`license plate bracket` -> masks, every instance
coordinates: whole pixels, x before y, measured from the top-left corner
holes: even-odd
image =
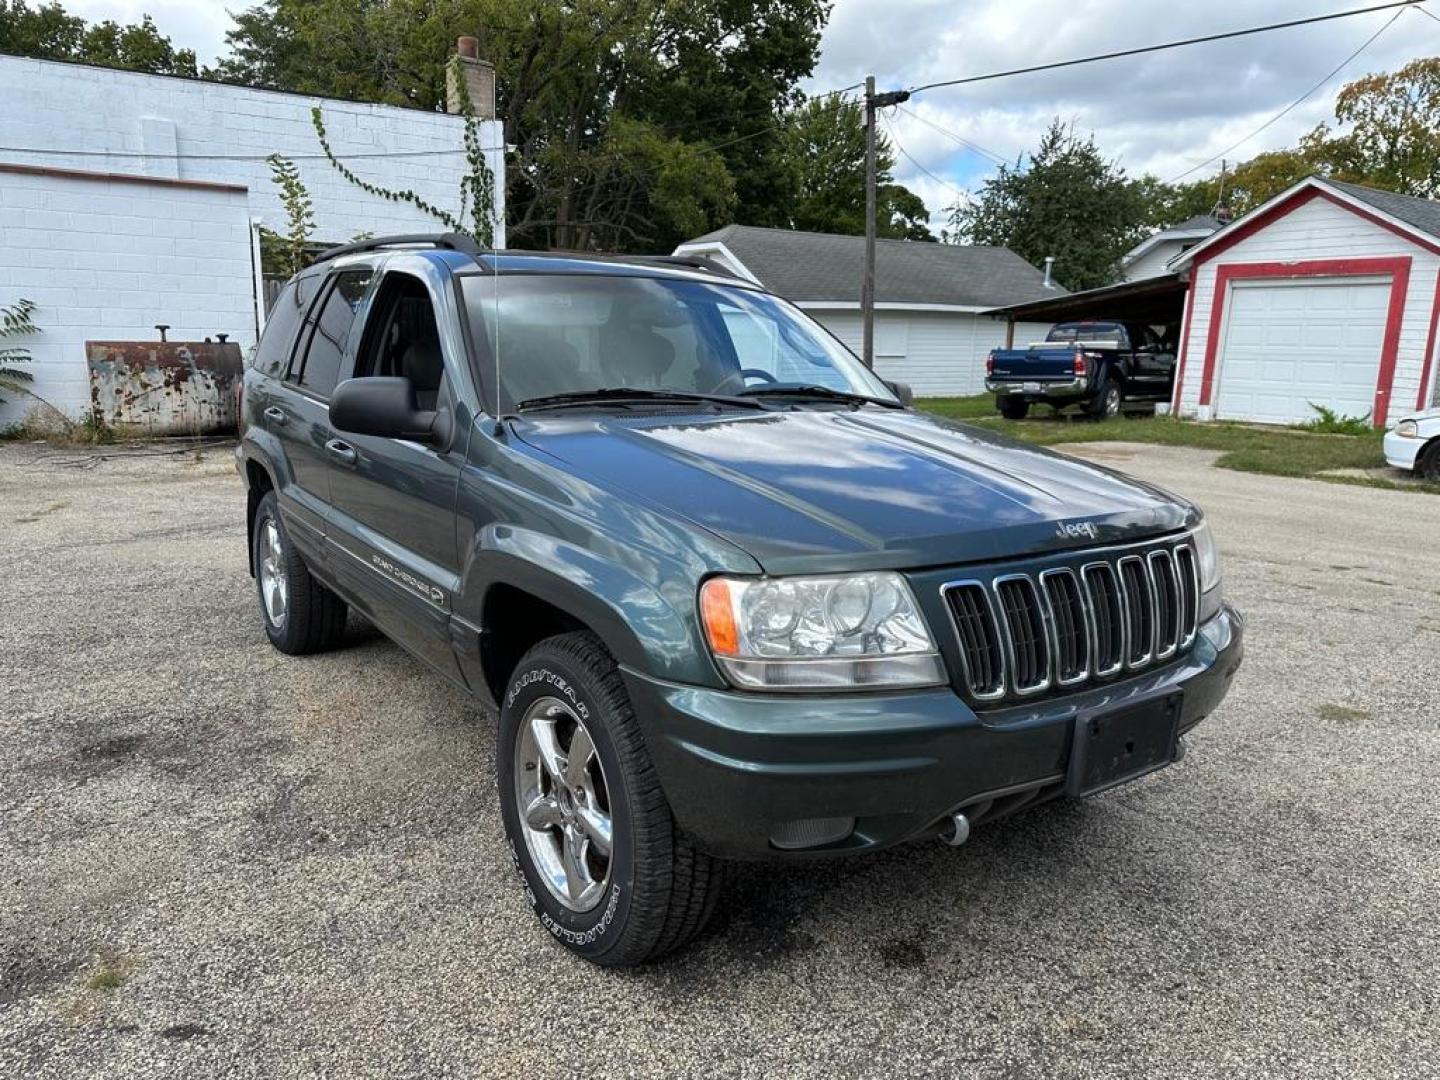
[[[1176,694],[1120,709],[1083,714],[1074,720],[1071,754],[1066,783],[1067,793],[1073,797],[1086,797],[1130,781],[1170,764],[1175,759],[1181,715],[1182,694]]]
[[[1040,393],[1042,388],[1039,382],[1027,381],[1022,383],[1022,391],[1026,393]]]

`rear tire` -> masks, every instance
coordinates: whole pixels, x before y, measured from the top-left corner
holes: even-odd
[[[262,618],[268,638],[277,649],[289,655],[313,653],[333,648],[343,637],[348,609],[346,603],[315,579],[291,542],[279,513],[275,494],[272,490],[264,496],[256,510],[251,537],[253,565]]]
[[[1010,397],[1002,397],[997,400],[997,406],[1002,416],[1007,419],[1017,421],[1025,419],[1029,413],[1030,403],[1022,399]]]
[[[721,864],[698,848],[677,826],[645,748],[643,737],[614,660],[592,633],[574,632],[546,639],[532,648],[515,668],[502,704],[497,754],[498,785],[503,822],[514,865],[531,908],[553,937],[576,955],[602,966],[629,966],[654,960],[686,944],[701,931],[714,910],[720,887]]]
[[[1100,420],[1112,419],[1120,414],[1123,397],[1120,385],[1108,376],[1103,378],[1086,408],[1089,415]]]

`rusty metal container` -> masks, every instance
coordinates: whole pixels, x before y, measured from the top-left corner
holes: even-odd
[[[236,390],[244,366],[239,346],[233,342],[139,341],[87,341],[85,345],[92,403],[97,420],[107,426],[152,435],[199,434],[236,429]]]

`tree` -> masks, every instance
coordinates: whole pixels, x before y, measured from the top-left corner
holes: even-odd
[[[814,99],[790,115],[779,150],[785,177],[785,199],[780,208],[784,218],[774,223],[802,230],[858,235],[865,231],[865,139],[863,104],[834,97]],[[928,213],[921,198],[893,181],[894,155],[882,132],[877,134],[877,235],[884,237],[919,240],[935,240],[928,227]]]
[[[1053,121],[1029,161],[1020,160],[1013,166],[1001,166],[996,175],[984,181],[978,199],[955,205],[950,214],[951,238],[965,242],[1006,246],[1037,266],[1050,255],[1056,258],[1056,278],[1073,290],[1099,287],[1118,279],[1120,259],[1146,233],[1145,208],[1139,189],[1116,163],[1104,159],[1092,136],[1082,139],[1057,118]]]
[[[266,0],[236,17],[228,54],[211,74],[244,84],[432,109],[444,102],[444,65],[458,34],[481,31],[483,54],[496,65],[505,143],[515,148],[507,161],[507,242],[515,246],[660,250],[733,218],[769,222],[783,203],[784,162],[775,153],[783,131],[781,113],[797,98],[796,83],[814,68],[827,0],[575,0],[561,5],[549,0]]]
[[[174,48],[169,38],[161,35],[148,14],[138,24],[122,25],[110,20],[88,25],[82,18],[69,15],[57,2],[32,8],[23,0],[0,0],[0,53],[43,59],[81,62],[149,73],[197,76],[196,56],[192,50]]]
[[[1336,99],[1335,114],[1338,121],[1349,126],[1349,131],[1330,141],[1329,152],[1339,172],[1368,184],[1409,195],[1431,198],[1440,193],[1440,57],[1413,61],[1397,72],[1368,76],[1346,85]]]

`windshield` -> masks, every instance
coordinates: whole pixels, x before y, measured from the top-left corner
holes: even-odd
[[[686,280],[634,276],[502,274],[499,278],[466,276],[462,286],[475,337],[488,345],[487,367],[495,363],[497,330],[501,412],[512,410],[525,401],[618,387],[727,396],[765,388],[813,386],[892,401],[895,395],[845,348],[801,312],[776,297],[746,289]]]

